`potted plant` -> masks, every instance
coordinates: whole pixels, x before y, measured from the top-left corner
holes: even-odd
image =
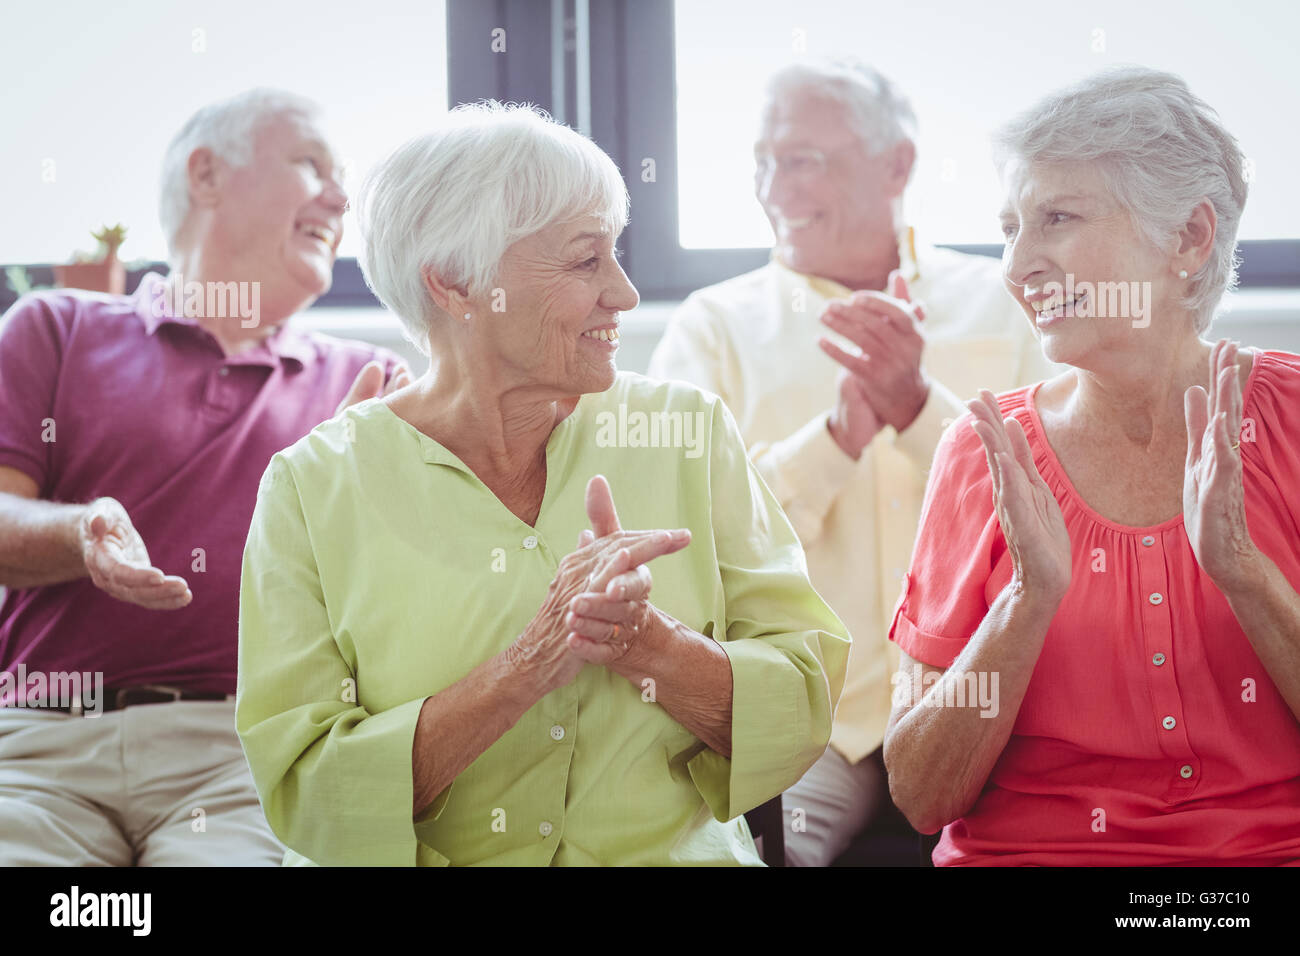
[[[119,223],[111,227],[106,226],[91,234],[98,242],[97,256],[79,252],[75,255],[73,264],[54,266],[55,280],[60,287],[82,289],[120,295],[125,293],[126,271],[123,263],[118,260],[117,253],[125,238],[127,229]]]

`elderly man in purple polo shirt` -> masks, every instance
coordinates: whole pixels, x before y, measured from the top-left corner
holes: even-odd
[[[409,374],[396,354],[298,331],[285,323],[329,288],[346,202],[332,153],[318,130],[315,104],[277,91],[255,90],[200,110],[177,134],[164,159],[161,216],[170,247],[170,279],[149,275],[130,298],[65,291],[30,294],[13,306],[0,327],[0,584],[9,589],[0,611],[0,865],[276,865],[284,852],[267,827],[235,730],[238,586],[242,553],[260,478],[271,456],[347,405],[401,387]]]

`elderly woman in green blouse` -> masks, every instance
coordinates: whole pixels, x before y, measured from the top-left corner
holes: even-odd
[[[742,814],[794,783],[825,749],[850,647],[843,626],[809,584],[802,550],[784,514],[752,467],[731,416],[716,397],[681,383],[662,383],[615,370],[619,316],[639,301],[613,251],[627,217],[627,192],[615,166],[593,143],[526,107],[459,107],[440,130],[403,145],[370,174],[358,203],[367,281],[432,359],[430,371],[404,390],[354,406],[274,458],[264,476],[243,560],[237,726],[271,827],[292,852],[285,861],[325,864],[760,864]]]

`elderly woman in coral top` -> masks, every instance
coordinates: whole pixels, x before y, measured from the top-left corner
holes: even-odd
[[[1006,186],[1004,274],[1051,359],[1073,367],[1060,377],[996,397],[986,391],[947,433],[935,456],[919,537],[891,632],[904,654],[884,752],[894,799],[918,830],[944,833],[933,855],[937,865],[1300,864],[1300,441],[1289,418],[1300,405],[1300,357],[1203,340],[1222,292],[1233,283],[1236,232],[1246,196],[1241,153],[1214,113],[1175,76],[1132,68],[1097,75],[1043,101],[999,133],[997,154]]]

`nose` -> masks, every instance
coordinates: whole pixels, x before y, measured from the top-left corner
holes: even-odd
[[[768,197],[776,164],[769,162],[756,164],[755,171],[755,195],[765,207],[768,203]]]
[[[791,175],[780,165],[774,162],[770,162],[764,166],[758,167],[756,171],[756,195],[762,205],[770,213],[787,205],[797,191],[797,185]]]
[[[332,209],[341,215],[348,208],[348,196],[342,184],[336,179],[326,179],[321,199]]]
[[[635,308],[639,303],[639,294],[629,279],[619,263],[615,259],[614,263],[616,274],[601,296],[600,303],[602,307],[615,311],[629,311]]]
[[[1003,273],[1005,281],[1010,285],[1023,288],[1047,270],[1047,264],[1043,249],[1042,243],[1032,230],[1024,230],[1016,234],[1015,238],[1005,246],[1003,254]]]

